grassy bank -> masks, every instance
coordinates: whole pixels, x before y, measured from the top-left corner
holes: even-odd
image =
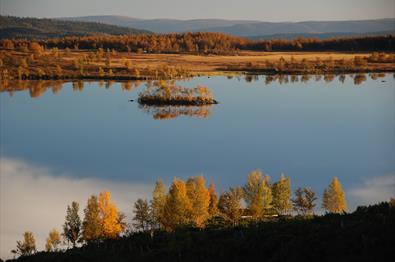
[[[165,261],[254,261],[258,259],[268,261],[384,261],[394,255],[393,246],[395,242],[395,208],[388,203],[382,203],[368,207],[360,207],[354,212],[350,214],[330,214],[308,218],[300,217],[285,217],[266,219],[266,221],[246,223],[236,227],[222,225],[216,221],[211,221],[205,229],[186,228],[170,233],[158,231],[152,233],[132,233],[117,240],[110,240],[89,244],[79,248],[70,249],[64,252],[41,252],[31,256],[19,258],[17,261],[35,262],[40,261]]]

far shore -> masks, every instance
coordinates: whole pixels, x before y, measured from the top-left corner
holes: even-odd
[[[55,80],[59,79],[90,80],[141,80],[176,79],[187,78],[202,75],[243,74],[241,73],[270,75],[285,74],[293,75],[316,74],[342,74],[395,72],[395,54],[390,52],[385,53],[353,52],[281,52],[241,51],[236,55],[205,55],[183,54],[160,54],[120,52],[112,51],[100,55],[94,50],[68,50],[48,49],[40,52],[0,49],[3,66],[1,74],[1,79],[13,80],[17,79],[26,80]]]

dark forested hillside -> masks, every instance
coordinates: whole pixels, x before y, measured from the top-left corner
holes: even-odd
[[[240,50],[269,51],[355,51],[359,52],[364,51],[395,51],[394,35],[354,37],[323,39],[325,40],[310,38],[299,38],[291,40],[283,39],[252,41],[245,38],[237,37],[220,33],[202,33],[164,34],[125,36],[98,36],[76,37],[67,37],[43,41],[41,42],[49,48],[73,48],[77,46],[81,49],[96,49],[99,47],[106,49],[114,49],[118,51],[144,51],[150,53],[190,53],[213,54],[235,54]],[[30,43],[17,42],[13,45],[27,45]]]
[[[57,37],[61,37],[73,35],[74,36],[84,36],[101,34],[116,35],[127,35],[149,33],[149,31],[104,24],[92,22],[60,21],[62,20],[49,19],[23,18],[8,16],[0,16],[0,39],[11,38],[25,38],[32,39],[30,38],[43,39]]]
[[[235,227],[227,227],[215,220],[204,229],[186,228],[171,232],[157,231],[153,233],[134,233],[116,240],[108,240],[91,243],[79,248],[70,249],[65,252],[41,252],[31,256],[20,257],[17,261],[35,262],[58,261],[64,262],[93,261],[235,261],[379,261],[385,261],[394,256],[395,232],[395,214],[393,205],[385,202],[377,205],[368,207],[360,207],[352,214],[330,214],[308,218],[297,217],[293,218],[276,218],[256,223],[249,223]]]

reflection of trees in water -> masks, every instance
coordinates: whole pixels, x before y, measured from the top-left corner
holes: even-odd
[[[29,91],[30,96],[33,98],[37,98],[42,96],[47,90],[51,89],[53,94],[58,94],[61,90],[66,82],[59,80],[18,80],[14,81],[6,80],[0,80],[0,92],[7,92],[11,95],[17,91]],[[130,91],[137,88],[141,85],[141,81],[126,81],[124,82],[120,82],[121,86],[121,90],[126,91]],[[74,92],[82,92],[84,89],[84,85],[87,81],[73,81],[72,84],[72,88]],[[111,88],[114,81],[99,81],[97,86],[102,87]]]
[[[377,80],[377,79],[385,77],[385,73],[370,73],[369,76],[372,80]]]
[[[311,79],[317,82],[321,81],[325,81],[327,83],[333,82],[337,78],[338,81],[343,84],[348,76],[344,74],[337,75],[333,74],[325,74],[311,75],[306,74],[302,75],[265,75],[264,80],[265,84],[268,85],[274,83],[284,84],[291,83],[298,83],[296,82],[308,83]],[[367,75],[363,73],[361,73],[354,75],[347,75],[352,78],[355,85],[359,85],[367,80]],[[376,80],[379,78],[385,77],[387,75],[384,73],[370,73],[369,75],[371,79]],[[247,78],[244,79],[249,82]],[[395,72],[394,77],[395,79]]]
[[[311,76],[306,74],[305,74],[301,76],[301,82],[306,83],[310,80]]]
[[[258,81],[258,80],[263,78],[266,85],[276,82],[280,84],[294,83],[301,82],[306,83],[310,81],[310,80],[330,82],[337,78],[340,83],[344,83],[347,78],[352,79],[355,85],[359,85],[366,81],[368,77],[373,80],[378,80],[386,76],[388,73],[371,73],[367,74],[361,73],[353,75],[349,74],[349,75],[342,74],[338,75],[331,74],[321,75],[268,75],[264,76],[252,75],[245,75],[244,80],[248,82]],[[11,95],[17,91],[29,91],[31,98],[37,98],[41,96],[49,89],[51,89],[53,94],[58,94],[61,90],[66,82],[54,80],[16,80],[0,79],[0,92],[7,92]],[[129,92],[140,87],[142,83],[141,81],[120,81],[121,90]],[[84,84],[88,81],[72,81],[72,87],[74,91],[79,92],[84,91]],[[99,87],[108,89],[111,88],[115,81],[106,81],[102,80],[97,82]],[[159,82],[151,81],[145,82],[148,86],[157,86]],[[235,76],[238,81],[242,80],[241,76]],[[227,76],[231,80],[233,76]],[[395,73],[393,73],[393,77],[395,78]]]
[[[84,88],[84,82],[82,81],[75,81],[77,82],[73,82],[72,85],[73,91],[77,91],[82,92]]]
[[[327,74],[325,75],[324,76],[324,81],[328,83],[332,82],[334,80],[335,76],[336,75],[331,74]]]
[[[340,83],[341,81],[342,85],[344,83],[346,79],[346,75],[342,74],[340,75],[339,75],[338,79]]]
[[[176,118],[180,116],[185,116],[201,118],[207,118],[211,115],[211,111],[212,105],[196,106],[155,106],[139,105],[139,108],[143,110],[146,113],[151,114],[154,119],[159,120],[172,119]]]
[[[365,81],[366,81],[367,78],[365,74],[356,74],[354,77],[354,83],[355,85],[359,85],[363,83]]]

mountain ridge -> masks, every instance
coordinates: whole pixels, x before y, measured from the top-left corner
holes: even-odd
[[[177,19],[160,18],[152,19],[142,19],[133,17],[105,15],[105,16],[64,17],[59,19],[69,21],[82,21],[99,22],[147,30],[157,33],[169,33],[173,32],[178,33],[191,31],[192,32],[219,32],[239,36],[248,37],[269,35],[278,34],[289,34],[302,33],[313,34],[336,33],[369,33],[387,31],[395,32],[395,18],[372,19],[364,20],[347,20],[325,21],[316,21],[312,20],[308,21],[292,22],[268,22],[256,20],[238,20],[216,19],[189,19],[185,20]]]

